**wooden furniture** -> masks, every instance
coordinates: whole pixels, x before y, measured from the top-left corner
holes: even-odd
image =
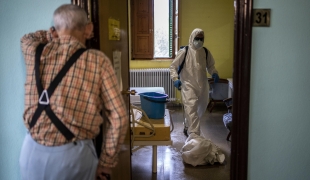
[[[173,123],[171,119],[171,116],[168,109],[165,109],[165,115],[163,119],[159,119],[153,120],[154,119],[149,119],[145,112],[141,108],[131,105],[131,118],[132,144],[132,148],[133,146],[132,153],[138,150],[144,146],[152,146],[152,172],[157,174],[157,146],[165,146],[172,145],[172,141],[170,137],[170,134],[173,129]]]
[[[152,146],[152,171],[153,173],[157,173],[157,146],[165,146],[172,145],[172,141],[171,140],[169,141],[134,141],[133,144],[135,146],[139,146],[139,147],[132,150],[133,152],[136,151],[144,146]]]

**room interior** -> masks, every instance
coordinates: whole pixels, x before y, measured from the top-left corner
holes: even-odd
[[[189,36],[192,30],[197,27],[204,29],[206,38],[205,45],[209,49],[216,60],[216,67],[220,74],[220,78],[232,78],[234,35],[234,0],[228,0],[224,2],[211,1],[207,3],[200,1],[191,2],[187,1],[180,1],[178,6],[179,26],[179,36],[178,40],[180,45],[188,43]],[[128,42],[130,50],[131,48],[131,31],[130,27],[131,19],[131,1],[129,0],[126,7],[125,2],[99,1],[99,6],[98,17],[94,12],[92,15],[94,20],[99,22],[99,26],[95,32],[95,36],[93,44],[97,44],[103,52],[105,52],[109,57],[113,57],[112,51],[118,50],[122,52],[122,68],[128,66],[129,71],[132,69],[167,68],[168,68],[173,59],[132,59],[131,54],[124,44]],[[111,18],[120,22],[121,35],[121,39],[117,41],[111,41],[108,36],[109,26],[106,26]],[[121,169],[124,173],[124,167],[130,167],[130,162],[127,157],[121,159],[128,159],[122,165]],[[122,71],[122,79],[129,77],[126,71]],[[179,92],[176,92],[177,103],[181,101]],[[128,87],[130,86],[126,80],[123,80],[123,87]],[[127,172],[133,177],[136,170],[132,169],[131,172]],[[228,174],[230,165],[226,165],[226,176]],[[120,155],[128,156],[129,151],[128,151]],[[129,133],[126,139],[129,143],[130,137]],[[131,160],[131,166],[132,168],[135,161]],[[223,125],[222,130],[226,132],[227,131]],[[125,149],[131,148],[126,145]],[[175,112],[179,112],[177,107]],[[221,112],[225,114],[225,110]],[[128,57],[129,61],[125,59]],[[159,173],[157,177],[161,176]]]
[[[234,8],[233,1],[230,0],[223,3],[214,2],[206,3],[202,1],[192,2],[181,1],[178,6],[179,30],[178,37],[179,44],[187,44],[188,42],[189,35],[193,29],[197,27],[205,29],[206,45],[216,59],[216,67],[220,73],[221,78],[231,78],[232,76],[233,53],[234,21]],[[99,21],[99,27],[95,28],[95,37],[92,41],[97,46],[110,57],[113,57],[112,51],[118,50],[122,52],[121,60],[122,64],[122,68],[129,66],[129,69],[165,68],[168,68],[173,59],[154,59],[150,60],[140,59],[129,60],[129,64],[127,66],[126,57],[131,59],[131,55],[124,45],[127,41],[131,50],[131,31],[130,27],[131,19],[131,10],[132,2],[128,0],[127,6],[125,6],[125,2],[99,1],[99,9],[97,14],[94,12],[90,14],[94,21]],[[108,36],[109,26],[106,26],[111,18],[120,22],[119,28],[123,30],[121,33],[121,39],[117,41],[111,41]],[[123,70],[122,75],[122,79],[123,79],[129,76]],[[124,80],[122,85],[125,87],[129,87],[129,83]],[[130,167],[130,160],[122,165],[123,168],[126,163],[126,166]],[[177,91],[176,96],[180,103],[180,95]],[[127,141],[131,140],[128,133]],[[192,13],[194,9],[196,13]],[[130,147],[126,146],[127,150]],[[126,14],[126,7],[128,14]]]

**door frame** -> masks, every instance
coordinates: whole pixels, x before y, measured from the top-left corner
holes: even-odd
[[[235,180],[247,180],[248,156],[249,116],[250,85],[251,63],[251,52],[252,30],[252,16],[253,0],[234,0],[235,8],[235,17],[234,40],[234,53],[233,76],[233,120],[234,122],[232,128],[231,159],[230,175],[230,179]]]
[[[234,122],[232,128],[231,158],[230,171],[230,180],[247,180],[248,156],[249,116],[250,85],[251,63],[251,52],[252,30],[252,16],[253,0],[234,0],[235,11],[234,38],[234,52],[233,75],[233,87],[234,91],[233,96],[233,116]],[[95,28],[94,37],[92,42],[90,42],[90,47],[99,49],[99,22],[97,21],[98,17],[98,6],[96,6],[98,0],[92,0],[93,5],[92,8],[92,16],[96,19],[93,23]],[[87,4],[82,0],[71,0],[72,4],[84,5],[88,9]],[[79,4],[84,2],[86,4]]]

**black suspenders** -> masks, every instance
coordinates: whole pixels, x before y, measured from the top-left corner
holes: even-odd
[[[87,49],[83,48],[82,48],[78,50],[73,54],[60,71],[47,89],[44,89],[41,83],[40,78],[40,58],[45,45],[46,44],[41,44],[37,47],[36,51],[35,60],[35,74],[37,89],[39,96],[38,108],[36,110],[34,114],[31,122],[29,123],[30,129],[35,125],[37,121],[43,110],[45,110],[46,113],[52,122],[56,127],[65,137],[68,141],[74,138],[74,134],[63,124],[51,109],[49,102],[49,100],[57,86],[70,68],[77,60],[83,53]]]

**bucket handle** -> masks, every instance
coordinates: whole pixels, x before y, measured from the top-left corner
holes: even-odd
[[[156,101],[145,96],[142,97],[152,102],[159,103],[168,103],[170,101],[165,100],[167,101]]]

